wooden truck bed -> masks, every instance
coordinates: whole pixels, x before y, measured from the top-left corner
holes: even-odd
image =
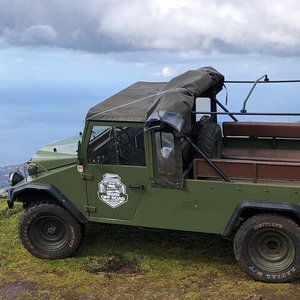
[[[248,148],[226,147],[226,142],[222,152],[222,159],[214,159],[212,160],[221,171],[231,180],[249,180],[253,182],[264,181],[273,181],[300,182],[300,150],[290,149],[276,149],[276,141],[273,148]],[[223,122],[223,133],[225,141],[227,137],[261,138],[284,139],[300,140],[300,123],[283,123],[261,122]],[[193,166],[194,178],[211,178],[216,179],[221,177],[202,159],[193,159]]]

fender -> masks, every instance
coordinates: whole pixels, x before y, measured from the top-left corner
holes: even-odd
[[[271,212],[285,214],[291,214],[295,216],[300,221],[300,206],[293,204],[284,202],[280,203],[269,202],[265,202],[253,200],[254,201],[249,201],[245,201],[240,203],[236,208],[232,216],[226,226],[222,234],[223,237],[228,237],[232,234],[240,216],[248,210],[254,211],[258,213],[262,213]]]
[[[21,193],[29,191],[41,191],[46,192],[52,195],[60,205],[61,205],[70,213],[76,218],[78,222],[83,223],[87,223],[88,221],[86,217],[76,208],[68,198],[61,193],[58,189],[53,186],[48,184],[36,183],[27,183],[18,186],[14,186],[9,188],[8,190],[7,203],[9,208],[12,208],[16,199]]]

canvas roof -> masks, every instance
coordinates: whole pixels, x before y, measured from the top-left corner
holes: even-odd
[[[157,95],[165,83],[161,82],[140,82],[135,83],[119,92],[93,107],[87,112],[86,120],[101,121],[99,120],[118,121],[145,122],[146,121],[149,108],[155,103]]]
[[[171,127],[177,135],[184,135],[190,131],[191,114],[195,98],[199,97],[209,90],[214,92],[215,94],[221,90],[224,82],[224,76],[211,67],[205,67],[197,70],[188,71],[174,78],[168,82],[137,82],[102,102],[91,108],[86,116],[86,120],[103,121],[118,121],[145,122],[145,129],[157,128],[165,125]]]

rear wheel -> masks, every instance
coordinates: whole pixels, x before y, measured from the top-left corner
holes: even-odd
[[[28,251],[39,258],[45,258],[52,259],[68,257],[75,253],[79,246],[82,239],[82,228],[75,218],[71,215],[63,208],[55,204],[49,203],[40,203],[28,207],[25,211],[19,223],[19,235],[23,244]]]
[[[239,264],[245,272],[255,279],[267,282],[287,282],[292,280],[299,274],[300,260],[299,250],[300,244],[300,228],[295,222],[288,218],[276,215],[257,215],[244,222],[236,234],[234,241],[234,248],[235,256]]]

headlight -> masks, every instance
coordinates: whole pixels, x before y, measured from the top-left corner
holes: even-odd
[[[14,186],[15,185],[24,179],[24,176],[18,171],[14,171],[12,172],[11,172],[9,176],[9,180],[8,180],[11,186]]]

